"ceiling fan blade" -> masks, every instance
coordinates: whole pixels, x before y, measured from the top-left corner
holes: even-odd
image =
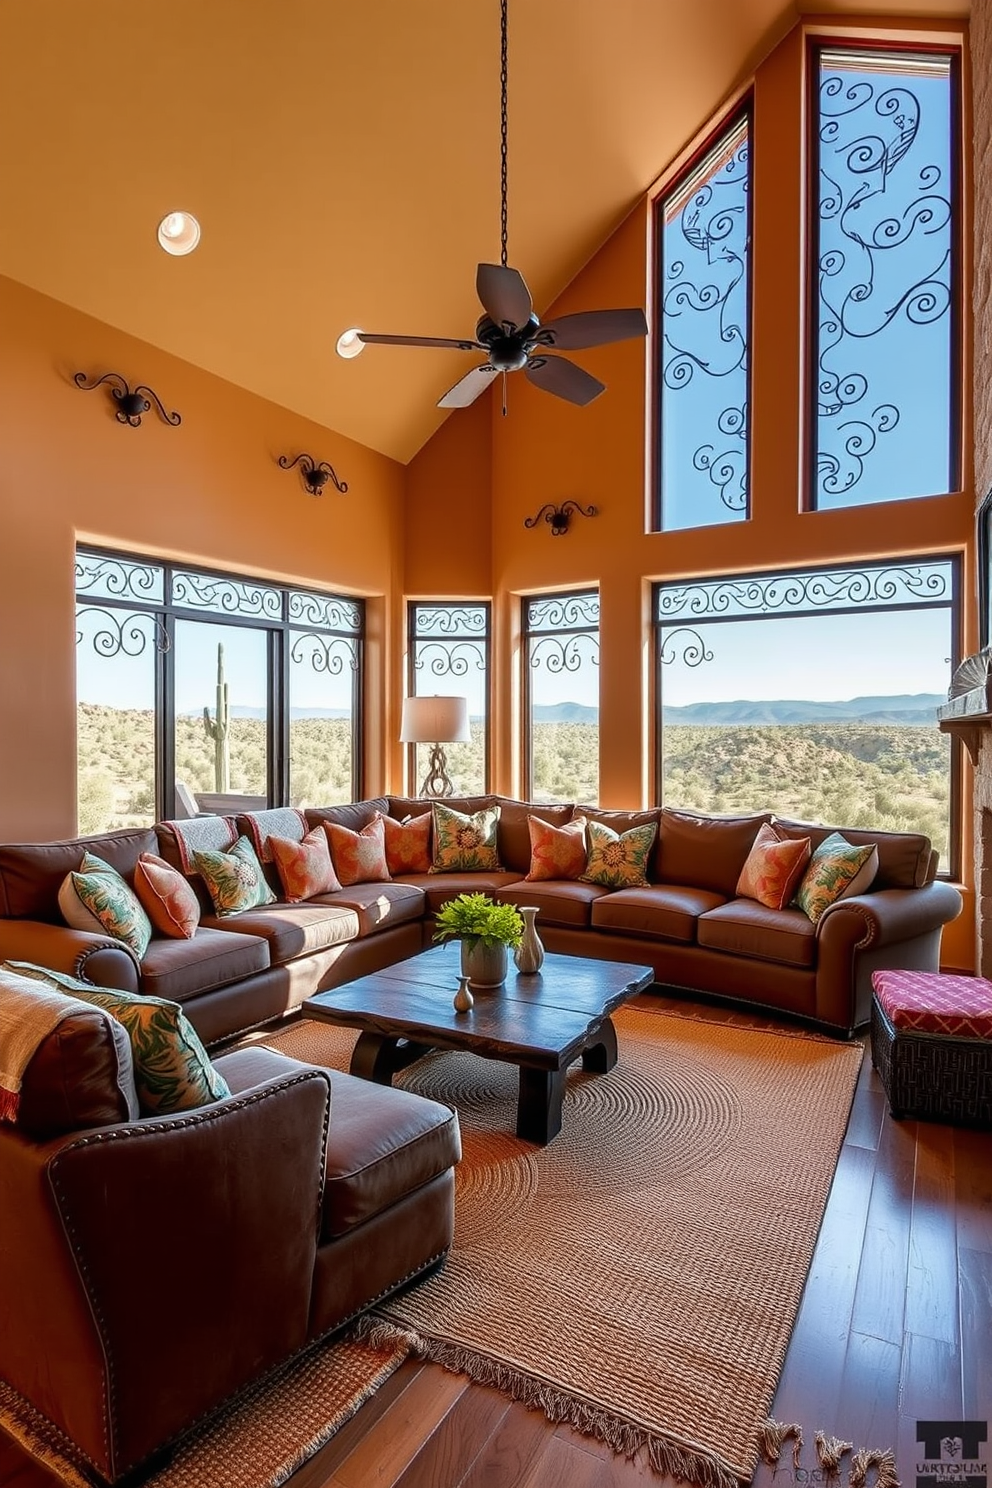
[[[473,340],[459,340],[447,338],[432,338],[359,332],[356,337],[361,342],[371,344],[403,345],[448,348],[463,350],[486,350],[481,344]]]
[[[580,349],[645,336],[648,328],[643,309],[629,308],[580,312],[559,317],[542,325],[534,338],[536,344],[566,350]]]
[[[462,408],[470,406],[491,383],[497,369],[488,363],[473,369],[449,390],[438,402],[437,406],[443,408]]]
[[[605,385],[582,368],[562,357],[533,356],[528,360],[525,370],[527,378],[538,387],[579,406],[585,406],[605,391]]]
[[[507,324],[515,328],[525,326],[532,313],[532,301],[527,285],[517,270],[499,265],[479,263],[477,271],[476,289],[479,299],[489,317],[497,327]]]

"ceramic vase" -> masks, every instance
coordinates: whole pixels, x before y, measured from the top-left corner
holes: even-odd
[[[472,990],[496,989],[505,982],[508,969],[508,956],[506,944],[500,943],[487,945],[480,940],[471,946],[466,940],[461,941],[461,963],[462,975],[468,977]]]
[[[456,1012],[463,1013],[471,1010],[474,1005],[474,999],[469,986],[469,978],[463,974],[459,979],[459,985],[453,999],[453,1005]]]
[[[541,968],[546,954],[536,928],[535,922],[539,909],[533,906],[519,906],[519,912],[524,922],[524,927],[521,941],[514,954],[515,965],[520,973],[527,975],[537,973]]]

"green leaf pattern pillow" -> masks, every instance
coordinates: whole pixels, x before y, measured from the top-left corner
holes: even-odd
[[[587,823],[589,849],[585,873],[581,875],[580,881],[596,884],[612,889],[647,886],[647,861],[657,833],[657,823],[653,822],[634,827],[621,834],[590,818]]]
[[[462,813],[435,800],[433,804],[433,823],[434,853],[430,873],[466,871],[497,871],[501,868],[497,848],[497,827],[500,815],[500,806],[484,808],[470,815]]]
[[[152,925],[139,900],[125,880],[112,866],[92,853],[84,852],[79,871],[68,873],[60,888],[58,897],[60,909],[67,924],[75,928],[105,933],[129,946],[139,961],[143,958],[152,935]]]
[[[206,883],[218,917],[227,917],[274,902],[276,897],[269,887],[254,848],[247,837],[241,835],[229,852],[213,851],[200,851],[193,854],[192,866],[203,878]]]
[[[875,844],[856,846],[850,843],[839,833],[831,833],[814,852],[793,901],[815,925],[828,907],[844,895],[876,850]]]

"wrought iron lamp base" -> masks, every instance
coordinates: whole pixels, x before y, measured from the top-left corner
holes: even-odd
[[[434,744],[431,748],[428,765],[428,770],[420,789],[421,795],[426,797],[445,798],[454,795],[454,786],[447,772],[447,763],[445,751],[440,744]]]

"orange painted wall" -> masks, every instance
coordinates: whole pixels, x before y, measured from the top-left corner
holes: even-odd
[[[800,290],[804,278],[799,203],[803,127],[802,78],[803,31],[797,27],[758,69],[754,86],[756,149],[753,345],[752,512],[748,522],[670,533],[648,532],[650,465],[645,417],[650,352],[637,341],[586,351],[575,358],[608,385],[606,394],[583,410],[554,399],[515,375],[508,384],[509,417],[502,419],[495,398],[488,394],[492,449],[492,592],[494,600],[494,788],[514,794],[521,790],[517,646],[521,594],[597,585],[601,595],[600,800],[605,806],[630,806],[654,800],[653,694],[649,639],[650,588],[655,580],[900,554],[965,553],[963,655],[975,646],[972,488],[948,496],[839,511],[800,511],[800,430],[802,424]],[[587,308],[643,304],[650,293],[650,206],[644,201],[542,318]],[[599,507],[599,517],[575,520],[567,536],[553,539],[547,526],[527,531],[522,522],[545,502],[569,498]],[[973,966],[973,872],[965,874],[966,913],[944,933],[944,953],[948,966]],[[417,490],[410,485],[408,565],[429,568]],[[454,416],[409,469],[429,462],[433,480],[442,487]],[[965,865],[974,858],[970,836],[962,845]],[[970,765],[961,774],[970,788]],[[962,819],[972,816],[966,799]]]
[[[75,751],[73,558],[76,539],[370,596],[366,784],[370,793],[384,788],[385,741],[397,732],[398,705],[390,687],[403,566],[404,470],[398,464],[10,280],[0,282],[0,840],[53,838],[75,832]],[[182,426],[170,428],[149,412],[137,430],[118,424],[106,389],[82,393],[71,381],[77,369],[94,376],[111,369],[157,390],[167,408],[180,411]],[[304,450],[331,463],[350,491],[313,498],[275,460]]]

